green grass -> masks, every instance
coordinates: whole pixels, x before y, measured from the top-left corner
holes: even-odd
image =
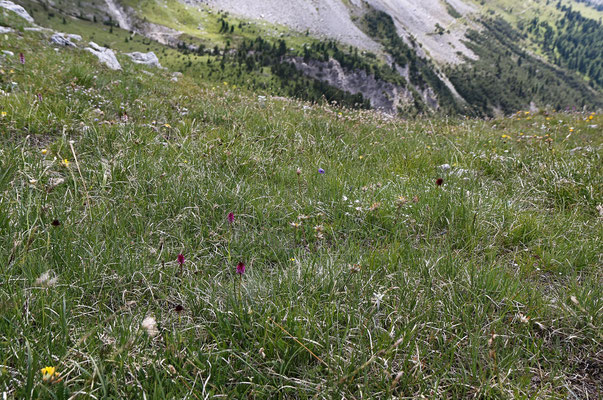
[[[1,48],[25,55],[25,66],[15,56],[2,62],[0,108],[0,391],[10,398],[225,398],[547,398],[600,397],[602,269],[602,220],[597,207],[603,204],[601,116],[578,113],[523,114],[494,120],[460,119],[391,120],[370,112],[315,106],[285,99],[258,100],[256,95],[224,85],[217,87],[186,77],[172,83],[169,71],[155,71],[151,77],[121,56],[124,72],[107,71],[89,53],[65,48],[56,53],[40,34],[25,32],[21,38],[9,33]],[[157,319],[159,333],[152,338],[140,325],[147,315]],[[40,368],[56,366],[61,382],[43,382]],[[248,266],[242,278],[234,270],[239,260]],[[181,269],[175,260],[180,252],[187,258]],[[46,272],[57,282],[37,281]],[[236,215],[232,227],[226,219],[229,211]]]

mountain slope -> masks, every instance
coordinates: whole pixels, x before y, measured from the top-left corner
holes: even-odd
[[[569,10],[564,3],[551,3],[539,0],[518,4],[504,0],[481,3],[464,0],[445,1],[373,0],[367,2],[334,0],[316,3],[309,0],[293,0],[286,9],[277,1],[253,2],[234,0],[189,1],[185,4],[174,0],[91,0],[83,6],[73,7],[71,0],[57,0],[53,5],[40,0],[43,5],[63,15],[74,15],[81,19],[102,21],[117,30],[118,26],[178,49],[182,56],[162,58],[163,64],[176,66],[180,71],[219,82],[224,80],[250,88],[317,101],[324,93],[328,101],[338,101],[350,106],[370,106],[392,114],[424,112],[496,114],[509,113],[532,104],[539,107],[585,107],[594,109],[603,106],[603,88],[600,84],[603,35],[601,23],[592,19],[597,11],[580,3],[573,3],[580,12]],[[57,27],[57,23],[36,12],[37,22]],[[581,38],[574,47],[568,48],[568,38]],[[576,22],[571,29],[562,23],[567,17]],[[579,30],[586,26],[591,33],[584,35]],[[98,26],[91,25],[84,29],[94,32]],[[502,56],[505,62],[493,69]]]

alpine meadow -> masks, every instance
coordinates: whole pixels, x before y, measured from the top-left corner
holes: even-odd
[[[425,0],[293,0],[289,1],[199,0],[1,0],[0,5],[0,399],[602,399],[603,390],[603,4],[597,0]]]

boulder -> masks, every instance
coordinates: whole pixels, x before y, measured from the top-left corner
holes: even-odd
[[[22,18],[26,20],[31,23],[34,23],[34,20],[27,12],[22,6],[16,4],[11,1],[5,0],[0,0],[0,7],[4,8],[8,10],[12,11]]]
[[[9,27],[0,26],[0,34],[4,34],[8,33],[13,32],[13,29]]]
[[[81,40],[81,37],[78,36],[80,35],[67,35],[63,33],[56,33],[52,35],[50,39],[51,43],[61,46],[74,47],[76,47],[75,43],[72,42],[71,39],[77,40]],[[80,38],[79,39],[74,38],[73,36],[77,36]]]
[[[90,52],[98,58],[100,62],[104,64],[111,69],[116,70],[120,70],[122,69],[116,57],[114,52],[110,49],[102,47],[91,41],[89,44],[90,47],[85,48],[85,50]]]
[[[134,63],[140,64],[157,67],[158,68],[162,68],[157,57],[154,52],[143,53],[139,52],[134,52],[132,53],[126,53],[126,55],[130,57]]]

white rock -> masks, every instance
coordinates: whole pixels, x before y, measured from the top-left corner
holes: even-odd
[[[11,57],[15,55],[14,54],[12,51],[6,50],[2,50],[2,52],[4,55],[11,56]]]
[[[69,37],[62,33],[56,33],[52,35],[50,39],[51,43],[61,46],[67,46],[76,47],[76,45],[71,41]]]
[[[15,31],[12,28],[8,27],[0,26],[0,34],[4,34],[9,33]]]
[[[4,8],[8,10],[12,11],[22,18],[26,20],[31,23],[34,23],[34,20],[27,12],[22,6],[16,4],[11,1],[5,0],[1,0],[0,3],[0,7]]]
[[[113,51],[104,47],[102,47],[91,41],[89,44],[90,47],[85,48],[85,50],[90,52],[98,58],[100,62],[106,65],[111,69],[116,70],[120,70],[122,69]]]
[[[37,32],[52,31],[52,30],[45,28],[37,26],[35,27],[25,27],[24,30],[26,31],[33,32]]]
[[[139,52],[135,52],[131,53],[125,53],[130,57],[134,63],[147,65],[162,68],[157,57],[154,52],[143,53]]]

